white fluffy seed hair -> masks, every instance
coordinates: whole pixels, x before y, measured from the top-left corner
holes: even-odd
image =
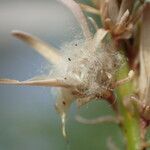
[[[104,47],[103,45],[101,49],[96,50],[93,40],[83,41],[84,40],[80,40],[65,44],[62,48],[62,54],[63,58],[60,63],[53,67],[55,68],[54,72],[54,76],[62,77],[68,83],[72,85],[77,88],[78,91],[87,96],[91,95],[95,95],[98,91],[99,94],[104,92],[105,91],[110,88],[110,84],[114,81],[114,75],[115,73],[118,69],[121,64],[122,60],[122,59],[121,55],[117,52],[113,50],[111,50],[111,47],[107,46],[107,48],[102,48]]]

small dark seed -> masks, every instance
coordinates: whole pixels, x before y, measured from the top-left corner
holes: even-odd
[[[77,43],[74,45],[77,46]]]
[[[71,58],[68,58],[69,61],[71,61]]]
[[[66,102],[65,101],[61,102],[64,104],[62,105],[66,105]]]

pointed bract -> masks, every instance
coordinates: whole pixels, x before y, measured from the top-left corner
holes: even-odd
[[[123,15],[128,9],[130,13],[131,11],[133,6],[134,0],[122,0],[122,1],[119,12],[117,20],[118,23],[119,21]]]
[[[24,86],[22,85],[27,86],[41,86],[52,87],[50,86],[55,87],[61,87],[68,88],[72,86],[70,85],[69,85],[62,80],[60,79],[37,79],[36,81],[34,77],[32,81],[32,79],[24,81],[21,81],[10,79],[3,78],[5,79],[0,79],[0,84],[9,84],[11,85]]]
[[[80,25],[82,29],[84,35],[86,39],[91,39],[92,37],[91,32],[90,32],[88,24],[86,18],[83,13],[79,5],[80,4],[78,4],[73,0],[58,0],[61,2],[70,9],[76,18]]]
[[[41,40],[36,37],[31,35],[31,34],[16,30],[14,30],[13,32],[12,30],[12,35],[21,40],[25,42],[35,49],[35,50],[50,62],[54,64],[56,64],[60,61],[61,57],[59,53],[58,53],[56,49],[51,46],[48,45]]]

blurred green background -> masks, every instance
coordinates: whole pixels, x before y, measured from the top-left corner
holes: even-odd
[[[0,150],[78,150],[105,150],[109,149],[107,145],[110,136],[114,142],[121,150],[124,149],[123,144],[123,137],[121,132],[117,125],[113,124],[107,124],[87,125],[76,122],[75,117],[77,113],[88,118],[93,118],[104,115],[113,114],[110,106],[106,103],[102,101],[97,101],[89,104],[79,109],[73,104],[70,111],[67,122],[68,142],[62,137],[60,119],[54,107],[56,96],[55,88],[31,87],[20,87],[5,85],[0,85]],[[82,36],[81,30],[79,26],[71,12],[56,0],[0,0],[0,77],[6,77],[21,80],[25,80],[36,75],[45,74],[49,72],[51,67],[48,62],[27,45],[14,38],[10,34],[11,30],[16,29],[22,30],[36,35],[45,41],[51,44],[57,48],[61,47],[65,42],[69,42],[76,38]]]

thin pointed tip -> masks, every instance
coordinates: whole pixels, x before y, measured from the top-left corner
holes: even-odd
[[[34,43],[35,45],[35,40],[38,40],[34,38],[36,37],[34,37],[30,34],[26,32],[19,30],[14,30],[10,32],[12,33],[11,34],[15,37],[25,42],[32,44]]]
[[[25,33],[27,32],[17,29],[13,29],[11,32],[12,34],[19,33]]]
[[[67,138],[66,130],[64,129],[63,128],[62,133],[64,138]]]
[[[15,36],[21,33],[25,33],[23,31],[19,30],[13,30],[12,29],[11,34]]]
[[[62,133],[65,139],[66,137],[67,139],[66,128],[66,114],[64,112],[61,117],[62,125]]]
[[[128,74],[129,78],[133,78],[135,74],[136,73],[132,70],[130,70]]]
[[[20,83],[18,80],[8,79],[0,79],[0,84],[15,84],[13,85],[18,84]]]
[[[12,30],[11,33],[13,36],[19,37],[23,37],[30,36],[30,34],[20,30]]]

